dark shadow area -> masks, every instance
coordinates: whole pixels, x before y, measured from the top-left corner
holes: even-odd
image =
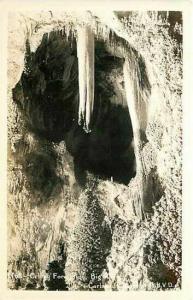
[[[170,269],[162,263],[161,262],[152,266],[148,269],[148,278],[157,285],[161,286],[160,287],[160,290],[165,290],[172,287],[174,288],[176,283],[177,283],[177,278],[175,274],[174,270]]]
[[[42,41],[35,53],[31,53],[29,43],[26,44],[25,70],[23,73],[20,81],[13,90],[13,98],[22,112],[28,132],[32,132],[40,139],[45,139],[48,143],[65,141],[67,149],[74,158],[76,177],[80,184],[84,185],[86,181],[86,170],[104,179],[113,177],[113,180],[127,184],[135,174],[134,165],[135,158],[133,149],[131,145],[133,136],[131,122],[125,99],[123,80],[121,81],[123,60],[109,55],[105,50],[104,43],[95,41],[95,102],[92,123],[92,130],[88,135],[78,124],[78,104],[79,100],[78,85],[78,65],[75,40],[72,36],[67,40],[65,35],[60,32],[51,32],[50,35],[44,34]],[[38,155],[33,156],[33,162],[35,166],[39,164],[48,166],[44,168],[40,167],[41,178],[52,178],[54,170],[47,158],[43,159]],[[32,171],[27,172],[29,177],[36,176]],[[35,182],[33,187],[39,189],[39,183]],[[119,85],[116,84],[120,81]]]
[[[42,195],[43,193],[43,198],[47,200],[48,199],[52,196],[55,196],[59,194],[61,190],[63,184],[64,184],[61,178],[57,175],[55,171],[56,167],[56,162],[54,158],[52,156],[42,152],[43,153],[30,152],[32,153],[27,154],[25,158],[25,164],[24,171],[28,178],[30,183],[30,190],[34,191],[37,199],[38,195]]]
[[[146,263],[147,269],[147,274],[150,281],[157,285],[159,291],[160,290],[166,290],[169,288],[175,288],[175,286],[177,282],[177,278],[176,274],[173,269],[170,269],[168,265],[167,265],[162,262],[161,253],[164,249],[161,250],[160,245],[163,245],[163,240],[159,237],[154,236],[153,241],[152,240],[147,242],[143,249],[144,250],[143,257],[143,261],[145,265]],[[170,247],[168,244],[168,254],[169,252]]]
[[[65,249],[64,244],[64,242],[60,241],[58,246],[58,250],[57,253],[58,259],[53,261],[49,262],[46,270],[46,274],[47,274],[45,282],[46,289],[49,291],[56,291],[54,290],[63,291],[67,291],[68,289],[67,282],[66,284],[65,277],[65,268],[66,258],[67,258]]]

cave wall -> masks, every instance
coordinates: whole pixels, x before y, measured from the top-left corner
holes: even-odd
[[[108,145],[115,149],[123,159],[123,166],[128,163],[127,176],[131,165],[130,158],[133,154],[132,133],[125,138],[125,132],[130,126],[129,114],[126,105],[123,83],[120,69],[121,59],[110,56],[102,50],[97,54],[99,59],[95,61],[100,71],[104,67],[103,60],[108,62],[110,77],[106,76],[105,70],[97,74],[99,85],[96,89],[96,101],[93,133],[88,136],[71,118],[77,119],[77,64],[75,51],[72,44],[66,48],[70,59],[65,69],[65,45],[61,32],[46,34],[54,28],[52,17],[47,12],[31,19],[32,29],[20,26],[18,15],[10,20],[8,69],[9,87],[8,93],[9,181],[8,213],[9,217],[9,242],[8,246],[9,271],[35,272],[38,276],[38,281],[9,280],[10,288],[42,289],[48,286],[42,279],[48,263],[52,263],[47,272],[53,272],[52,268],[65,271],[66,254],[74,242],[69,238],[73,228],[79,228],[77,202],[90,177],[95,181],[97,176],[97,185],[95,190],[100,205],[105,213],[108,224],[107,228],[111,228],[112,244],[110,252],[106,258],[105,269],[109,273],[103,287],[112,290],[157,289],[157,283],[166,283],[166,287],[161,285],[160,289],[181,288],[181,163],[182,134],[181,117],[182,65],[181,24],[171,24],[170,20],[155,13],[132,13],[130,18],[122,19],[121,23],[132,45],[144,57],[152,90],[148,105],[148,122],[146,132],[147,139],[142,149],[146,171],[149,177],[146,193],[146,205],[147,218],[141,223],[139,216],[143,213],[139,204],[140,177],[134,176],[135,170],[126,179],[119,176],[123,174],[123,167],[117,177],[120,166],[112,155],[108,160]],[[69,90],[64,78],[73,78],[74,89],[65,95],[64,91]],[[116,139],[113,145],[113,135],[121,134],[118,149]],[[114,160],[115,175],[108,168]],[[66,289],[66,282],[58,283],[60,289]],[[105,166],[101,160],[105,152]],[[104,108],[100,106],[101,94]],[[98,43],[98,51],[103,46]],[[92,235],[88,235],[88,240],[92,240]],[[62,20],[57,16],[58,24]],[[58,64],[58,57],[63,64]],[[82,159],[88,157],[87,163]],[[108,180],[111,176],[115,182]],[[129,182],[128,186],[120,184]],[[105,118],[110,113],[111,118]],[[44,73],[49,74],[47,79]]]

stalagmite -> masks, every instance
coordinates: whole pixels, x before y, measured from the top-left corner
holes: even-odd
[[[94,40],[94,34],[89,26],[85,25],[84,27],[79,27],[77,33],[77,50],[78,56],[79,78],[79,125],[84,121],[84,127],[85,131],[89,132],[90,128],[91,117],[92,115],[94,103],[94,47],[95,49]]]

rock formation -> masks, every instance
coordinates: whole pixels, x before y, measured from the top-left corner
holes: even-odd
[[[64,12],[58,13],[54,12],[29,12],[24,14],[16,13],[9,14],[8,54],[8,286],[12,289],[83,290],[156,290],[179,289],[181,285],[181,211],[182,189],[182,100],[182,17],[180,12],[144,12],[112,13],[86,12],[82,14],[75,12]]]

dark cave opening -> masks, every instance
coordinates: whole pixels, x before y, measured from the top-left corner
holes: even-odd
[[[131,122],[125,98],[124,86],[122,72],[123,60],[109,54],[105,49],[104,42],[95,41],[95,96],[94,109],[92,121],[92,132],[86,133],[78,123],[78,109],[79,101],[78,78],[78,66],[76,44],[75,38],[71,37],[67,40],[63,33],[59,32],[53,32],[44,35],[41,42],[35,53],[31,53],[28,41],[26,45],[25,68],[20,81],[13,90],[13,98],[22,113],[28,130],[40,138],[46,139],[50,143],[58,143],[64,140],[68,151],[74,157],[75,173],[77,181],[83,185],[85,181],[85,172],[87,171],[104,179],[108,178],[121,183],[128,184],[131,178],[135,176],[135,158],[132,143],[133,135]],[[53,167],[50,172],[47,165],[45,173],[42,169],[42,174],[53,173]]]

